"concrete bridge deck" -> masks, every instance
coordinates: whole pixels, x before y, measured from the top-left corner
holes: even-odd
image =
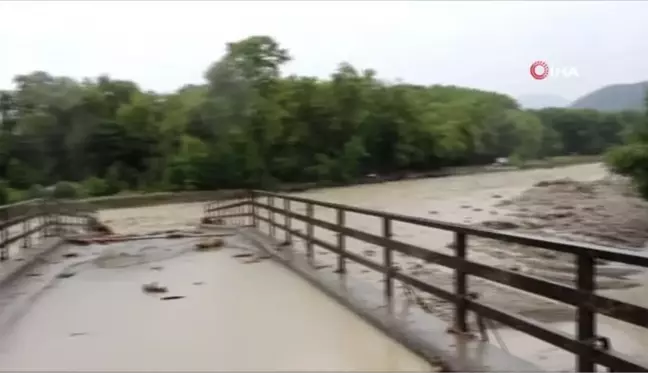
[[[249,248],[228,239],[226,248],[210,252],[198,252],[192,249],[198,238],[133,240],[106,245],[74,246],[65,245],[48,254],[44,261],[29,268],[23,275],[7,285],[0,294],[0,302],[4,305],[0,314],[0,370],[256,370],[323,370],[428,371],[436,369],[386,336],[288,270],[273,261],[255,259]],[[166,294],[145,294],[141,285],[153,281],[169,288]],[[163,295],[183,298],[162,300]]]

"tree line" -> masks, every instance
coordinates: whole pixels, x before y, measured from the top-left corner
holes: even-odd
[[[380,175],[436,170],[448,167],[490,164],[496,157],[508,157],[519,162],[561,155],[594,155],[622,142],[627,133],[645,118],[638,112],[602,113],[590,110],[554,109],[522,110],[514,99],[503,94],[455,86],[427,86],[380,80],[375,71],[341,63],[327,79],[281,74],[281,67],[291,59],[289,52],[268,36],[253,36],[227,45],[227,53],[205,70],[205,84],[184,86],[169,95],[144,90],[134,82],[105,76],[80,81],[39,71],[14,77],[15,89],[0,92],[0,177],[13,194],[38,193],[41,187],[63,183],[71,192],[94,196],[108,195],[127,190],[156,191],[252,187],[269,188],[282,183],[322,182],[350,183],[368,174]]]
[[[634,182],[641,196],[648,200],[648,94],[645,95],[645,109],[641,120],[635,123],[635,125],[627,129],[623,138],[623,143],[610,149],[606,154],[606,162],[612,171],[622,175],[630,177]]]

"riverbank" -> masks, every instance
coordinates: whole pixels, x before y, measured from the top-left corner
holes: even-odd
[[[525,162],[518,165],[492,165],[451,167],[442,169],[422,172],[413,172],[407,171],[385,175],[369,175],[359,179],[349,182],[320,182],[293,184],[287,184],[275,188],[276,191],[287,192],[298,192],[310,190],[323,189],[360,185],[377,184],[405,180],[411,180],[480,174],[510,172],[533,169],[547,169],[581,164],[598,163],[602,161],[602,156],[560,156],[548,158],[543,160],[534,160]]]
[[[406,172],[389,175],[373,175],[348,183],[315,182],[311,183],[287,184],[277,186],[274,191],[288,193],[292,192],[315,191],[322,189],[339,188],[357,185],[379,184],[403,180],[411,180],[448,177],[466,175],[511,172],[529,169],[548,169],[567,166],[600,162],[600,156],[566,156],[549,158],[545,160],[528,162],[519,167],[509,166],[471,166],[451,168],[426,172]],[[128,193],[112,196],[81,199],[81,202],[86,203],[97,209],[127,208],[132,207],[212,201],[212,200],[232,198],[241,194],[244,190],[216,190],[212,191],[190,191],[146,193]]]

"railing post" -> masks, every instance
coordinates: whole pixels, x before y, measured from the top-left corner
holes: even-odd
[[[258,228],[258,223],[256,213],[256,204],[255,206],[256,200],[255,193],[254,191],[250,191],[249,196],[249,201],[251,219],[251,223],[253,227]]]
[[[41,241],[45,238],[47,226],[46,225],[47,222],[46,217],[46,210],[45,199],[41,199],[38,207],[39,209],[39,214],[38,219],[40,231],[40,241]]]
[[[215,209],[217,210],[211,212],[209,216],[213,219],[219,219],[222,213],[223,212],[219,209]],[[221,206],[222,204],[222,200],[219,199],[223,197],[218,197],[220,198],[215,201],[215,206],[213,207],[217,208]]]
[[[386,269],[385,278],[385,289],[384,287],[385,296],[389,299],[391,299],[393,295],[393,268],[394,270],[393,261],[393,252],[390,246],[383,247],[384,265]],[[392,239],[392,221],[390,218],[384,217],[382,219],[382,230],[383,236],[387,239]]]
[[[386,245],[383,249],[383,260],[386,272],[385,273],[385,296],[390,299],[394,293],[394,269],[393,256],[392,248]],[[383,216],[382,221],[382,229],[383,237],[390,239],[392,238],[392,219]]]
[[[31,235],[26,233],[30,231],[30,223],[31,219],[28,217],[27,219],[23,221],[23,234],[25,234],[24,238],[23,239],[23,243],[22,248],[27,248],[31,246]],[[26,212],[29,214],[31,213],[31,209]]]
[[[245,206],[244,205],[238,206],[237,206],[236,210],[236,214],[240,216],[237,219],[237,224],[240,226],[244,226],[245,224],[245,218],[244,214],[245,210]],[[242,202],[240,199],[238,202]]]
[[[0,261],[5,261],[9,259],[9,248],[6,242],[8,238],[8,227],[3,226],[0,231],[0,239],[2,242],[0,245]],[[0,219],[4,224],[9,220],[9,213],[8,208],[2,210]]]
[[[577,321],[576,325],[577,327],[576,336],[578,340],[592,347],[596,336],[596,314],[590,305],[590,299],[595,290],[595,262],[594,258],[586,253],[577,255],[577,275],[576,284],[579,291],[588,295],[588,299],[583,303],[579,304],[576,315]],[[595,364],[593,360],[593,350],[589,348],[587,353],[578,355],[576,364],[578,372],[595,372]]]
[[[464,269],[463,261],[466,259],[466,234],[462,232],[455,232],[455,255],[457,268],[455,269],[454,288],[455,295],[457,296],[457,302],[455,305],[455,312],[454,319],[455,331],[459,333],[468,333],[467,316],[467,298],[468,294],[467,287],[467,275]]]
[[[291,202],[288,198],[284,198],[284,212],[285,210],[284,219],[284,223],[286,228],[285,231],[285,241],[288,243],[292,243],[292,239],[291,224],[292,220],[289,214],[291,211]]]
[[[314,209],[312,203],[308,202],[306,204],[306,212],[308,219],[306,228],[307,232],[306,233],[307,237],[306,244],[307,258],[309,262],[312,262],[314,255],[313,243],[314,229],[311,219],[313,219],[314,213]]]
[[[342,233],[337,233],[337,245],[339,250],[338,261],[338,266],[337,273],[343,274],[346,273],[346,259],[345,235]],[[345,223],[345,211],[339,208],[335,211],[337,211],[337,223],[338,227],[344,227]]]
[[[50,211],[53,223],[53,236],[56,237],[60,235],[61,225],[61,215],[59,214],[61,206],[60,202],[54,204],[52,209],[51,212]]]
[[[275,214],[274,210],[269,210],[269,222],[270,220],[269,228],[269,232],[270,236],[274,238],[275,236]],[[274,208],[274,196],[268,196],[268,205],[272,208]]]

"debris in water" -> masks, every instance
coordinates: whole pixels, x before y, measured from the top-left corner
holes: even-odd
[[[231,257],[238,258],[246,258],[251,257],[255,254],[246,253],[242,253],[240,254],[236,254]]]
[[[204,240],[196,244],[195,249],[198,251],[207,251],[222,248],[224,245],[224,240],[221,238],[215,237],[217,238],[213,238],[205,240]]]
[[[163,286],[161,286],[156,282],[146,284],[142,285],[142,288],[143,292],[148,293],[164,293],[168,292],[168,291],[167,287]]]
[[[376,252],[376,251],[371,249],[370,249],[363,250],[362,254],[368,257],[372,257],[375,256]]]
[[[105,224],[100,222],[97,218],[93,218],[89,221],[88,226],[88,230],[92,232],[98,233],[104,235],[110,235],[114,234],[113,230]]]
[[[63,257],[66,258],[73,258],[81,256],[77,253],[74,252],[71,252],[63,254]]]
[[[243,261],[244,264],[252,264],[257,263],[263,261],[259,258],[261,257],[256,257],[251,259]]]
[[[193,285],[199,286],[204,284],[205,283],[201,281],[199,282],[194,282]]]
[[[64,272],[57,275],[57,278],[63,279],[72,277],[76,275],[76,273],[72,272]]]
[[[73,332],[75,333],[70,333],[69,335],[70,337],[83,336],[89,334],[86,332]]]
[[[43,275],[40,273],[29,273],[25,275],[28,277],[38,277]]]
[[[482,226],[488,229],[501,230],[506,230],[519,228],[521,226],[517,223],[516,223],[509,221],[485,221],[481,223],[481,227]]]
[[[224,225],[224,220],[220,218],[212,217],[204,217],[201,219],[201,223],[206,224]]]
[[[165,267],[159,266],[154,266],[150,268],[151,270],[160,271]]]
[[[67,238],[66,241],[69,244],[77,245],[82,246],[86,246],[91,244],[91,243],[88,239],[78,238]]]
[[[160,300],[171,300],[182,299],[186,297],[184,296],[164,296],[166,297],[161,297]]]

